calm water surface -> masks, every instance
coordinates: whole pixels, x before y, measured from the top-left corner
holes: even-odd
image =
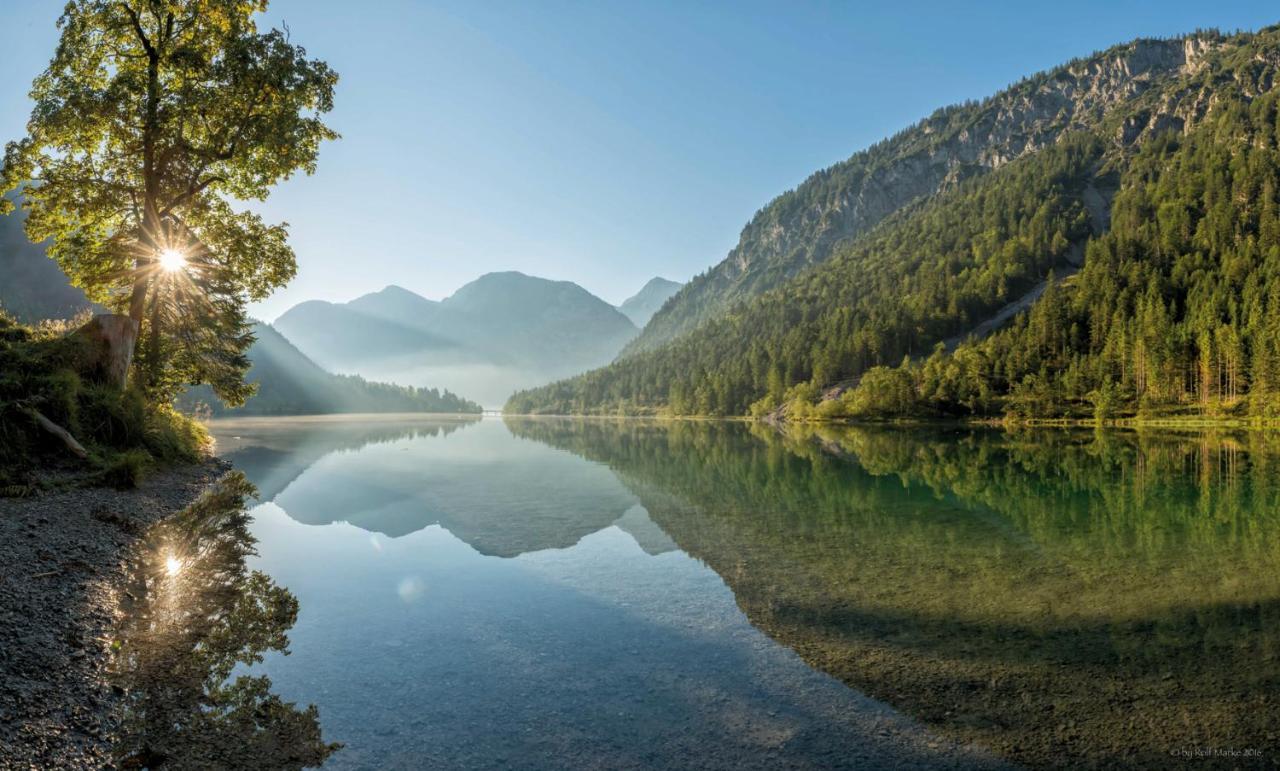
[[[781,431],[740,424],[491,419],[472,421],[400,417],[215,421],[219,449],[261,492],[245,526],[259,544],[247,563],[297,599],[296,620],[281,611],[270,616],[290,640],[290,656],[262,645],[263,661],[234,671],[265,678],[281,704],[316,705],[324,740],[345,744],[324,765],[337,768],[992,767],[1000,765],[1274,766],[1280,757],[1280,450],[1264,437],[874,430]],[[294,711],[290,731],[315,744],[314,717]]]

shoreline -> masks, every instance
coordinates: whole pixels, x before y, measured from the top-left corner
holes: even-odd
[[[111,643],[117,619],[118,601],[130,552],[150,527],[186,507],[229,467],[224,461],[212,456],[199,463],[163,469],[150,476],[137,489],[83,488],[46,493],[27,498],[0,498],[0,768],[94,768],[112,766],[112,740],[119,718],[120,693],[107,680]]]
[[[876,419],[789,420],[732,416],[636,414],[625,415],[599,414],[503,413],[500,418],[577,420],[675,422],[724,422],[757,424],[781,428],[790,427],[828,428],[833,427],[922,428],[981,428],[1014,431],[1022,429],[1093,429],[1139,431],[1148,429],[1198,431],[1220,430],[1241,431],[1280,431],[1280,419],[1263,419],[1232,417],[1192,416],[1173,418],[1117,418],[1099,422],[1091,418],[1046,418],[1011,420],[1002,418],[916,417]]]

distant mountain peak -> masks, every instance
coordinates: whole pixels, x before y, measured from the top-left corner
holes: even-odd
[[[619,306],[619,310],[630,319],[639,328],[643,329],[651,317],[665,304],[667,300],[678,292],[684,284],[661,277],[653,277],[636,294],[626,300]]]
[[[296,346],[322,366],[338,372],[359,372],[378,379],[407,382],[420,378],[498,406],[514,391],[607,364],[638,331],[630,319],[616,308],[574,282],[534,277],[518,271],[498,271],[481,275],[441,301],[432,301],[395,284],[344,303],[304,302],[277,318],[276,327]]]
[[[574,282],[536,277],[516,271],[489,272],[460,288],[451,296],[442,301],[443,307],[471,314],[483,314],[493,319],[515,322],[519,319],[556,319],[560,322],[595,324],[607,329],[631,328],[631,322],[614,307]]]
[[[496,271],[483,274],[458,289],[451,298],[479,288],[487,289],[498,288],[505,290],[517,287],[571,289],[593,297],[589,291],[572,281],[553,279],[530,275],[519,271],[511,270],[509,271]]]
[[[346,303],[346,307],[364,314],[418,328],[421,323],[434,314],[439,305],[437,301],[430,300],[412,291],[396,285],[389,285],[381,290],[363,295]]]
[[[415,297],[422,297],[419,294],[410,290],[395,284],[388,284],[383,289],[370,294],[377,295],[411,295]]]

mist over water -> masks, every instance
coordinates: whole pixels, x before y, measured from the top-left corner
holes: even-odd
[[[524,367],[482,363],[445,363],[425,365],[408,358],[402,361],[380,362],[359,367],[356,373],[371,380],[418,387],[446,389],[476,402],[487,409],[500,410],[511,395],[517,391],[542,385],[577,373],[569,370],[542,370]]]

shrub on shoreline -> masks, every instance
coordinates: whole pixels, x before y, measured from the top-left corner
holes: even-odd
[[[85,339],[70,333],[78,325],[76,321],[48,322],[35,326],[22,325],[0,312],[0,489],[26,490],[36,485],[37,472],[54,469],[88,473],[83,477],[87,483],[129,487],[136,485],[147,471],[160,465],[197,461],[208,445],[208,436],[200,424],[167,405],[149,404],[142,392],[132,386],[122,391],[83,377],[89,357]],[[88,458],[79,462],[60,440],[38,424],[35,411],[69,432],[88,451]]]

